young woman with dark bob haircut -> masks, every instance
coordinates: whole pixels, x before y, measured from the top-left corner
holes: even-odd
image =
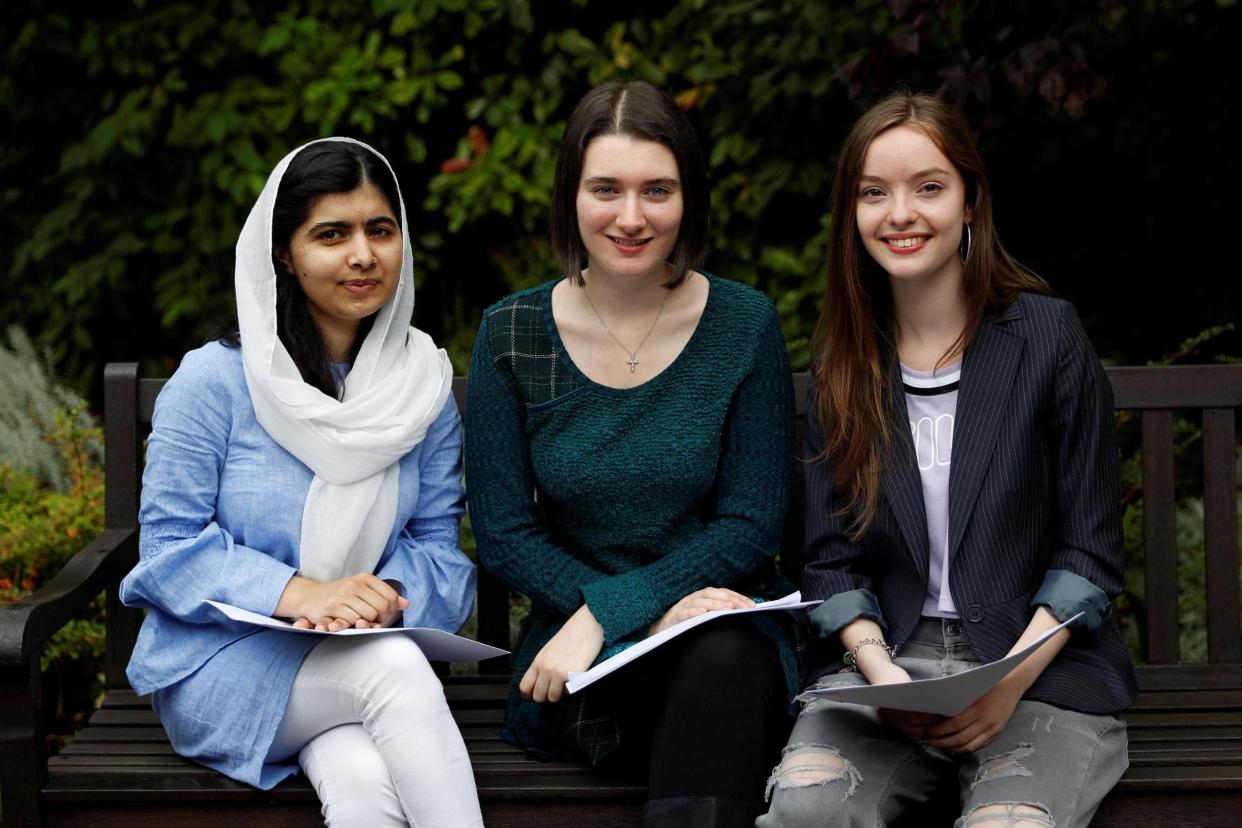
[[[763,782],[788,729],[788,703],[798,685],[798,668],[785,619],[753,616],[707,623],[573,696],[565,692],[566,677],[655,632],[709,610],[752,606],[752,597],[774,597],[790,589],[775,577],[773,564],[786,510],[792,451],[792,390],[784,342],[774,306],[755,290],[699,271],[706,243],[709,198],[704,167],[691,125],[670,97],[643,81],[608,83],[587,93],[570,116],[559,150],[553,196],[552,239],[565,276],[500,301],[485,311],[471,364],[466,434],[467,491],[481,564],[532,599],[516,647],[514,680],[502,735],[540,757],[585,759],[605,774],[645,774],[650,792],[643,819],[650,826],[750,826],[762,807]]]
[[[135,691],[150,696],[176,752],[246,783],[268,790],[301,767],[317,790],[326,824],[346,826],[482,826],[471,764],[437,678],[420,649],[404,635],[345,636],[296,634],[229,622],[205,601],[214,600],[330,633],[350,627],[421,626],[456,631],[471,613],[475,568],[456,546],[462,509],[460,420],[450,392],[452,372],[444,352],[410,324],[413,310],[412,257],[400,191],[385,158],[349,138],[310,142],[278,163],[244,225],[236,249],[237,324],[222,337],[188,353],[157,399],[143,480],[139,563],[121,584],[122,601],[148,610],[127,672]]]
[[[1115,715],[1133,703],[1136,687],[1132,666],[1110,614],[1111,599],[1122,588],[1123,554],[1111,389],[1073,308],[1005,252],[992,225],[991,188],[964,119],[935,97],[902,93],[887,98],[863,115],[845,139],[834,184],[827,288],[818,330],[807,430],[807,561],[802,575],[804,597],[824,599],[809,615],[823,647],[813,673],[818,685],[906,682],[958,672],[1024,647],[1057,623],[1077,617],[975,703],[949,718],[816,700],[807,702],[770,783],[771,809],[757,826],[883,825],[950,785],[961,788],[961,826],[1085,826],[1128,764],[1125,724]]]

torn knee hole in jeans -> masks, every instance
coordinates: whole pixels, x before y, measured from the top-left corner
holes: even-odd
[[[819,744],[795,743],[783,749],[781,762],[773,771],[768,781],[764,799],[770,799],[773,789],[783,790],[791,788],[820,787],[839,782],[846,788],[841,798],[842,802],[853,794],[863,778],[853,763],[843,757],[835,747]]]
[[[1023,765],[1021,760],[1025,759],[1034,754],[1034,749],[1031,743],[1019,742],[1015,749],[993,755],[982,760],[974,781],[971,788],[998,779],[1019,776],[1033,776],[1032,772]]]
[[[809,690],[796,696],[795,701],[803,706],[804,711],[808,711],[826,702],[825,698],[815,694]],[[841,687],[850,687],[857,686],[856,683],[838,680],[822,680],[814,685],[813,690],[820,690]]]
[[[1055,823],[1046,807],[1041,804],[1014,802],[1002,802],[981,805],[972,810],[970,814],[958,820],[955,824],[955,828],[1055,828]]]

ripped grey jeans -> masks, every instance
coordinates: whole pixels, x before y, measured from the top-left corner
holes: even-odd
[[[957,828],[998,825],[1025,828],[1075,828],[1088,825],[1100,803],[1128,766],[1125,722],[1114,716],[1084,714],[1029,700],[1020,701],[1007,725],[990,743],[975,754],[953,754],[916,743],[881,722],[873,708],[814,699],[802,709],[780,763],[768,781],[769,812],[756,821],[756,828],[811,826],[885,826],[902,813],[929,801],[937,791],[955,783],[960,788],[962,808]],[[895,660],[916,680],[962,672],[980,663],[959,621],[924,617]],[[822,676],[818,686],[866,681],[859,673]]]

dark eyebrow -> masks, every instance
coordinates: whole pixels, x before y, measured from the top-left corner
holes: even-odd
[[[614,185],[619,181],[615,177],[597,176],[583,180],[583,184],[587,186],[602,185]],[[643,182],[643,186],[657,186],[674,187],[680,184],[676,178],[662,178],[650,179]]]
[[[950,172],[942,168],[934,167],[917,172],[909,178],[914,179],[918,179],[936,175],[946,177],[952,176]],[[875,176],[862,175],[859,182],[883,182],[885,179]]]
[[[329,220],[315,223],[308,231],[309,235],[324,229],[334,229],[347,230],[354,226],[352,222],[341,220]],[[386,215],[380,215],[368,219],[363,223],[368,226],[372,226],[385,223],[396,225],[396,221],[393,217]]]

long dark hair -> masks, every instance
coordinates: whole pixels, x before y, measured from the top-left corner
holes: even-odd
[[[272,262],[276,275],[276,309],[277,335],[296,365],[304,382],[333,397],[338,397],[340,392],[332,368],[331,358],[318,327],[311,315],[305,295],[295,276],[280,259],[286,257],[293,234],[308,218],[316,200],[323,195],[350,192],[367,183],[374,184],[387,199],[399,226],[402,222],[401,204],[395,179],[381,157],[357,144],[341,141],[322,141],[307,146],[293,158],[281,179],[272,214]],[[374,320],[373,314],[361,320],[349,353],[349,361],[353,362]],[[234,318],[214,337],[231,347],[240,347],[239,329]]]
[[[710,198],[705,165],[696,135],[687,117],[670,96],[648,82],[639,80],[618,80],[604,83],[592,89],[578,103],[568,120],[558,149],[552,196],[551,221],[551,242],[553,250],[571,283],[582,285],[581,271],[588,265],[577,218],[577,195],[586,148],[595,137],[613,135],[658,143],[668,148],[677,161],[683,194],[683,214],[676,243],[668,259],[674,273],[666,286],[671,288],[681,284],[688,272],[700,266],[706,252]]]
[[[968,321],[947,354],[969,346],[986,311],[1006,307],[1023,291],[1050,293],[1046,282],[1017,263],[1003,247],[993,225],[991,189],[983,164],[965,120],[943,101],[931,96],[900,92],[884,99],[857,120],[844,141],[832,192],[832,216],[826,290],[814,338],[817,412],[825,439],[824,457],[832,459],[837,487],[847,498],[847,511],[853,511],[852,535],[859,537],[874,518],[879,499],[881,464],[898,427],[889,414],[896,391],[888,386],[897,353],[881,334],[894,326],[891,287],[886,274],[864,249],[857,229],[856,207],[864,160],[871,142],[881,133],[903,124],[923,132],[957,169],[965,184],[967,205],[972,208],[971,243],[962,278],[962,293]]]

